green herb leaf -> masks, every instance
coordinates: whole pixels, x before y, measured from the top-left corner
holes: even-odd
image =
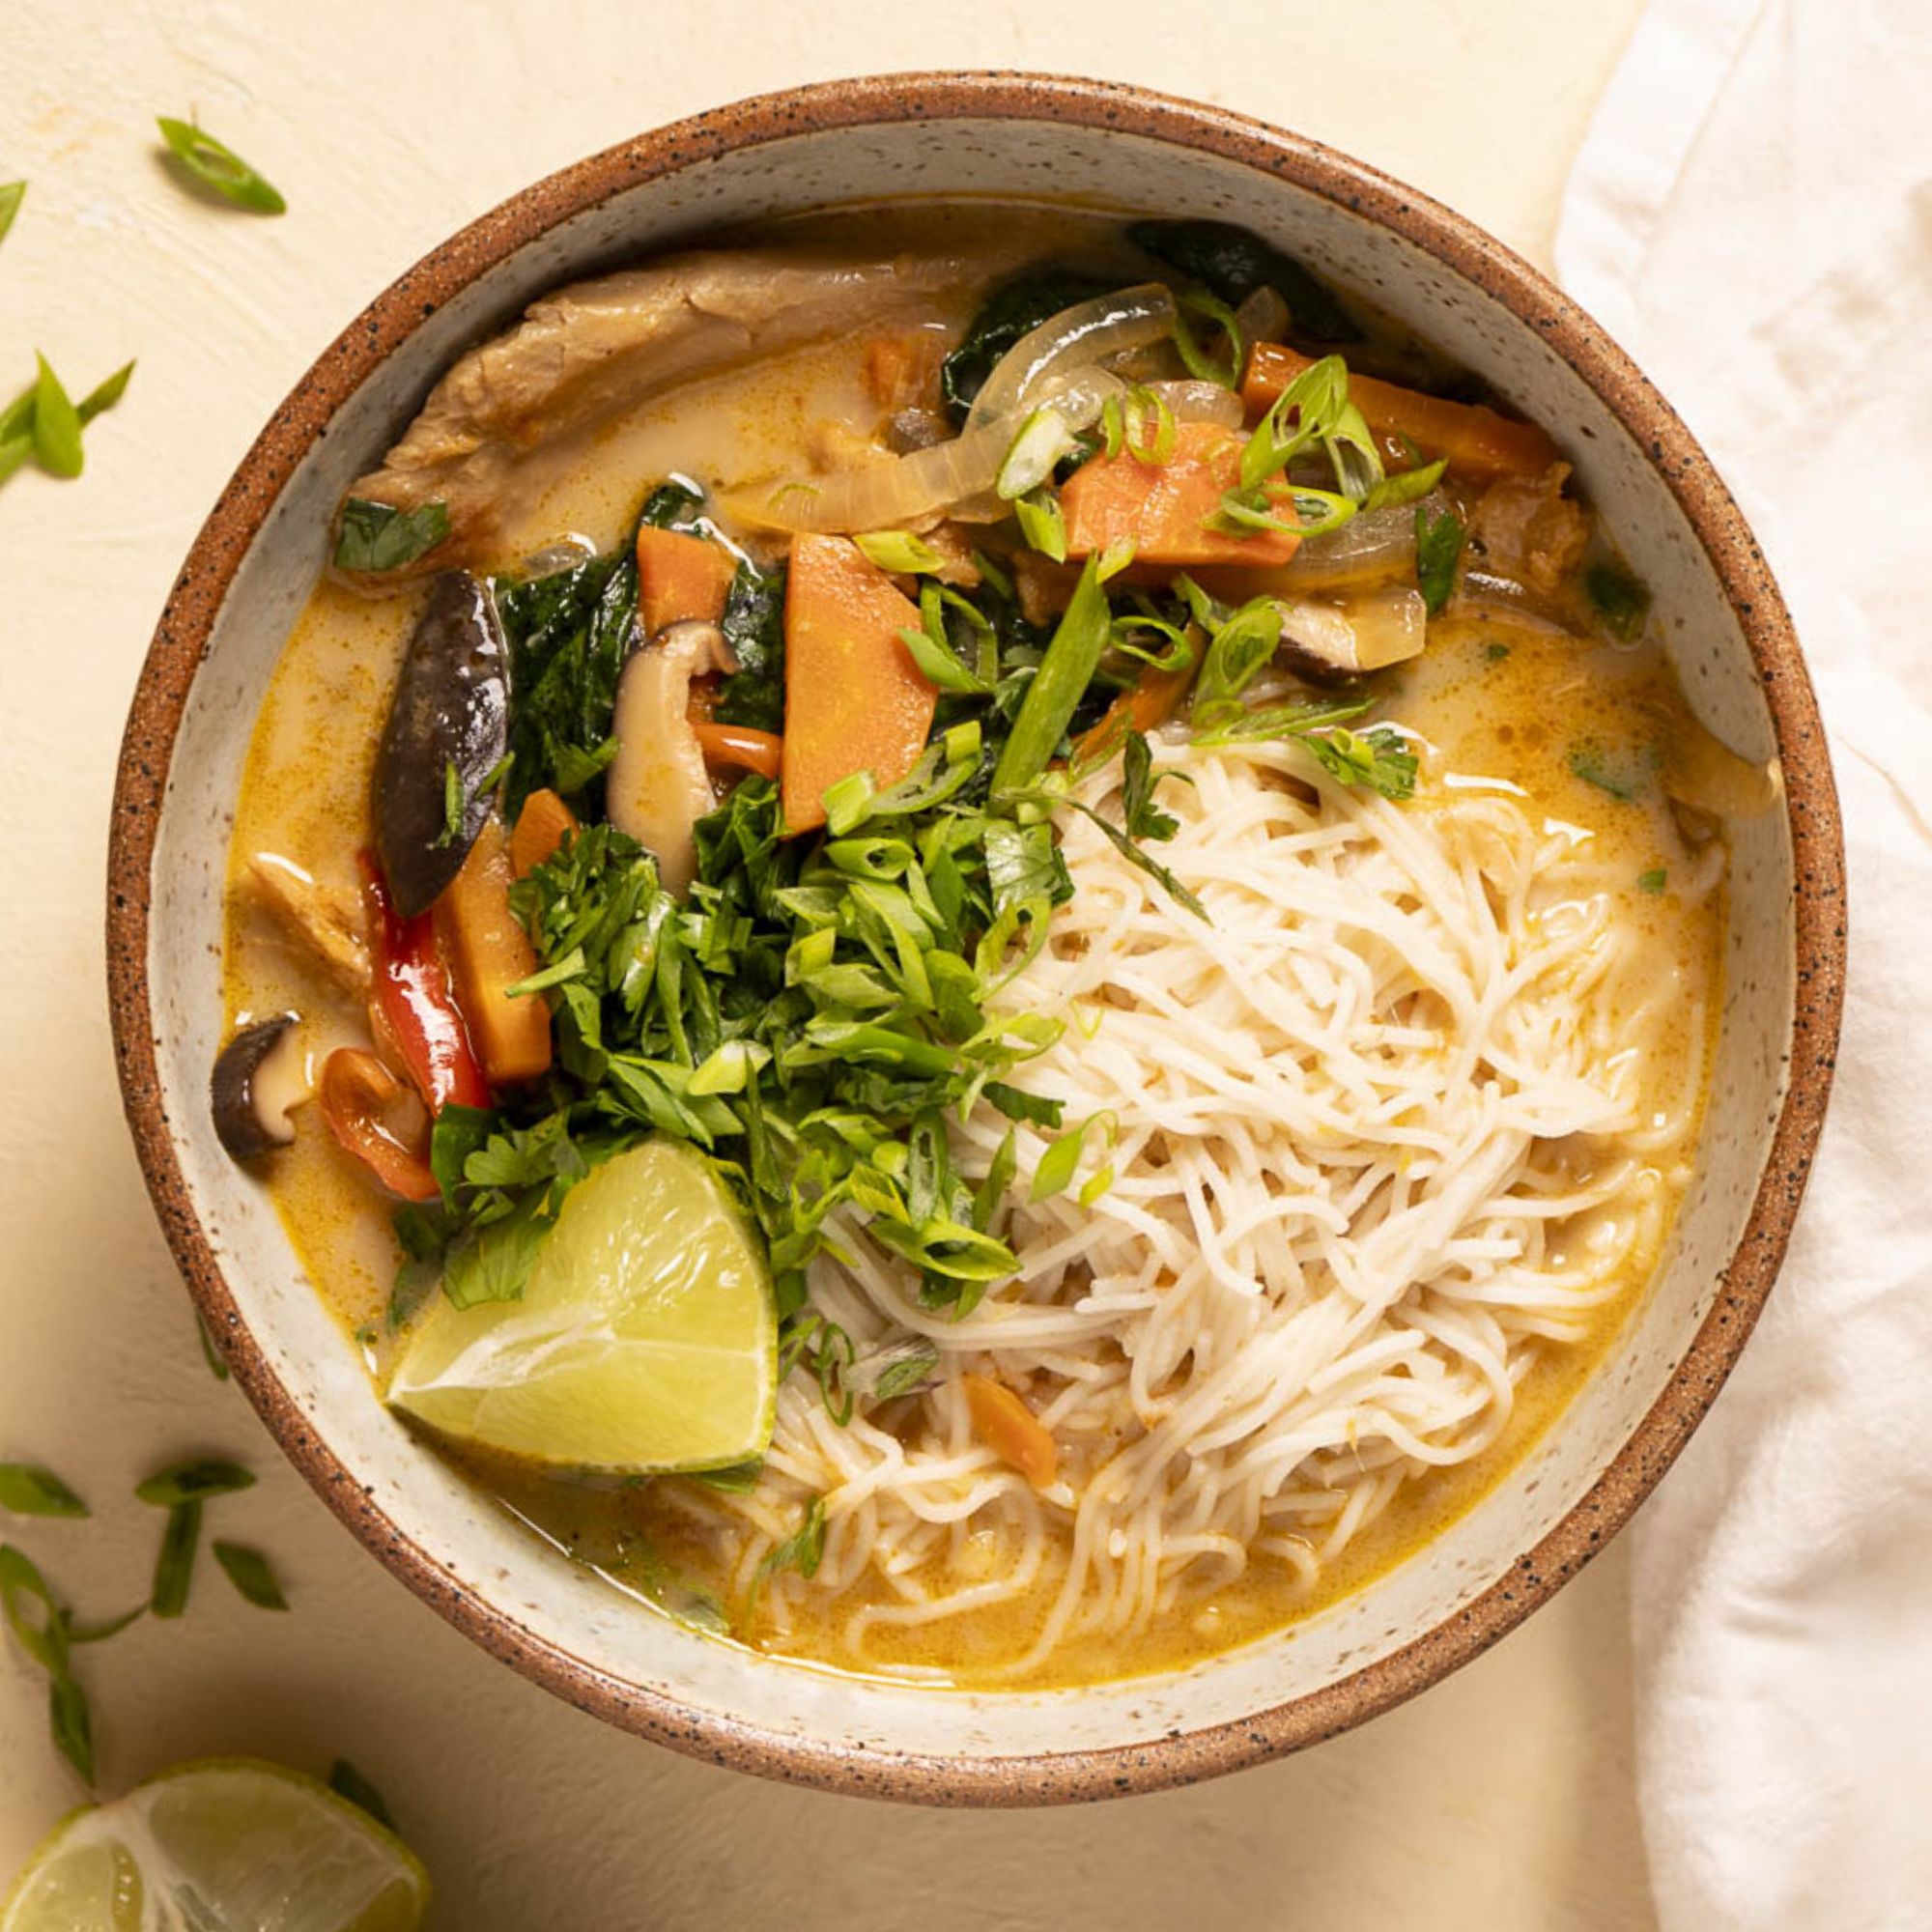
[[[156,1618],[177,1618],[183,1613],[188,1595],[200,1533],[203,1505],[198,1499],[179,1502],[170,1508],[157,1555],[149,1607]]]
[[[1258,597],[1216,623],[1210,616],[1210,638],[1197,681],[1193,717],[1198,726],[1208,729],[1237,715],[1245,689],[1275,653],[1280,641],[1282,620],[1279,606],[1269,597]]]
[[[1623,642],[1634,642],[1642,635],[1652,600],[1650,590],[1631,573],[1610,562],[1594,563],[1585,574],[1585,591],[1608,631]]]
[[[290,1605],[268,1558],[257,1549],[230,1542],[216,1540],[212,1543],[213,1553],[239,1594],[250,1604],[268,1610],[286,1611]]]
[[[327,1781],[330,1789],[392,1832],[396,1829],[394,1819],[379,1788],[348,1759],[338,1758],[331,1765]]]
[[[924,1337],[909,1336],[899,1342],[889,1344],[860,1358],[847,1373],[847,1385],[857,1393],[882,1405],[918,1390],[932,1378],[940,1357],[936,1346]]]
[[[689,479],[673,475],[654,488],[646,497],[639,515],[639,524],[652,527],[694,533],[699,532],[702,521],[699,514],[704,501],[704,492]]]
[[[234,1492],[253,1487],[257,1479],[249,1470],[220,1459],[206,1458],[186,1461],[156,1471],[138,1485],[134,1492],[139,1500],[154,1507],[170,1508],[220,1494]]]
[[[1487,662],[1493,664],[1507,659],[1511,653],[1511,648],[1508,644],[1497,641],[1490,641],[1485,648],[1485,657]]]
[[[1595,740],[1584,740],[1573,746],[1568,760],[1568,768],[1573,775],[1621,803],[1634,803],[1643,787],[1643,780],[1635,773],[1612,765],[1604,747]]]
[[[1141,221],[1128,230],[1133,241],[1150,254],[1204,285],[1224,302],[1237,304],[1259,287],[1272,287],[1288,304],[1295,332],[1317,340],[1341,343],[1361,340],[1362,329],[1327,287],[1301,265],[1247,231],[1233,224],[1205,220]]]
[[[0,185],[0,241],[4,241],[16,216],[28,187],[28,183],[23,180]]]
[[[76,406],[76,414],[79,422],[84,426],[115,406],[125,393],[136,365],[135,360],[129,360],[90,391]]]
[[[727,592],[720,626],[740,668],[721,681],[713,715],[722,722],[781,733],[784,723],[784,611],[788,572],[782,567],[763,573],[748,562],[741,562]]]
[[[1465,528],[1453,512],[1445,510],[1433,518],[1424,506],[1416,509],[1417,579],[1429,615],[1437,614],[1446,605],[1455,588],[1457,571],[1465,542]]]
[[[79,416],[69,395],[43,355],[37,355],[38,378],[33,393],[33,427],[35,450],[42,468],[57,477],[70,478],[80,475],[85,463]]]
[[[256,170],[231,149],[194,124],[170,117],[157,117],[156,125],[169,149],[188,176],[241,208],[262,214],[280,214],[287,207],[284,197]]]
[[[751,1493],[764,1475],[764,1461],[760,1459],[715,1469],[691,1472],[691,1479],[724,1493],[737,1494]]]
[[[906,530],[885,530],[856,535],[854,540],[861,552],[879,568],[895,574],[910,575],[933,572],[945,568],[945,559],[920,536]]]
[[[1327,771],[1343,782],[1371,789],[1397,803],[1413,797],[1418,762],[1400,735],[1388,726],[1378,725],[1360,735],[1342,726],[1305,735],[1300,739]]]
[[[446,505],[432,501],[408,510],[370,499],[350,497],[343,506],[334,561],[339,570],[364,574],[378,574],[400,569],[431,552],[447,537],[450,526]]]
[[[815,1575],[822,1559],[825,1534],[825,1502],[823,1496],[814,1496],[808,1506],[799,1527],[768,1552],[757,1567],[753,1587],[754,1592],[773,1576],[789,1568],[808,1580]]]
[[[91,1513],[85,1503],[61,1478],[42,1466],[18,1463],[0,1463],[0,1509],[14,1514],[62,1518],[85,1518]]]
[[[1646,895],[1657,895],[1664,892],[1667,885],[1667,870],[1662,867],[1643,871],[1636,880],[1637,889]]]

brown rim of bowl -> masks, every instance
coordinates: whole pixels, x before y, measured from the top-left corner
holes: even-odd
[[[124,1102],[148,1186],[177,1263],[238,1380],[290,1459],[347,1525],[405,1583],[483,1648],[581,1708],[686,1754],[794,1783],[925,1803],[1023,1806],[1142,1792],[1196,1781],[1297,1750],[1378,1715],[1482,1653],[1587,1563],[1650,1492],[1716,1397],[1759,1314],[1782,1257],[1823,1122],[1838,1032],[1845,956],[1843,853],[1834,787],[1812,689],[1774,577],[1729,493],[1676,414],[1603,330],[1536,270],[1463,218],[1366,165],[1237,114],[1118,84],[997,72],[887,75],[811,85],[718,108],[606,151],[530,186],[435,249],[359,315],[297,385],[242,463],[196,539],[164,609],[134,695],[117,774],[109,858],[107,933],[112,1027]],[[1252,1717],[1135,1746],[980,1759],[890,1753],[791,1737],[620,1683],[479,1600],[388,1520],[272,1377],[227,1287],[178,1164],[159,1086],[147,981],[150,873],[174,741],[212,627],[238,567],[285,484],[336,412],[382,360],[468,282],[556,224],[636,185],[730,153],[831,129],[963,118],[1111,128],[1248,165],[1363,214],[1435,255],[1534,329],[1584,379],[1649,456],[1691,525],[1746,634],[1765,688],[1785,774],[1794,856],[1797,988],[1789,1083],[1759,1190],[1713,1307],[1654,1406],[1577,1507],[1496,1583],[1417,1640],[1325,1688]]]

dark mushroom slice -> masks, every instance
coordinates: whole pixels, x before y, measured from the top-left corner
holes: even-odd
[[[211,1078],[211,1104],[215,1132],[225,1150],[238,1161],[251,1161],[296,1139],[290,1111],[310,1094],[296,1015],[284,1012],[251,1023],[238,1031],[219,1053]]]
[[[396,911],[406,919],[424,912],[458,872],[492,809],[484,781],[501,762],[507,746],[508,695],[507,657],[500,620],[488,586],[467,572],[451,572],[436,581],[399,674],[374,769],[373,814],[378,850]]]

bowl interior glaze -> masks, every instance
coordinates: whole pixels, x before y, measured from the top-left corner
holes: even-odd
[[[197,543],[155,641],[124,752],[110,897],[110,959],[123,1085],[152,1189],[184,1269],[244,1386],[295,1461],[381,1558],[483,1645],[576,1702],[674,1747],[782,1777],[933,1801],[1023,1804],[1150,1788],[1234,1768],[1334,1733],[1430,1683],[1507,1630],[1594,1552],[1654,1483],[1716,1392],[1772,1280],[1823,1109],[1840,974],[1836,811],[1808,686],[1775,588],[1729,499],[1680,423],[1588,321],[1494,242],[1359,165],[1227,114],[1087,83],[953,76],[838,84],[729,109],[613,151],[535,187],[433,255],[355,324],[271,422]],[[1180,1672],[1073,1691],[994,1695],[913,1690],[755,1658],[646,1614],[536,1542],[390,1419],[300,1269],[267,1198],[214,1143],[204,1095],[220,1031],[221,887],[234,798],[259,698],[320,566],[332,505],[407,421],[448,360],[549,287],[733,222],[857,199],[926,193],[1037,197],[1233,220],[1255,230],[1432,339],[1556,433],[1655,597],[1685,687],[1707,724],[1752,756],[1782,754],[1790,810],[1737,828],[1720,1048],[1705,1145],[1669,1264],[1600,1374],[1512,1476],[1411,1562],[1289,1634]]]

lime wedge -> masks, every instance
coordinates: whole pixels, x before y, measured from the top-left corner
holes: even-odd
[[[746,1462],[762,1454],[772,1431],[777,1384],[776,1316],[764,1256],[708,1161],[682,1143],[658,1137],[609,1161],[573,1188],[539,1254],[522,1299],[459,1309],[440,1296],[410,1339],[388,1382],[389,1403],[447,1436],[561,1467],[630,1473],[700,1469]]]
[[[421,1923],[430,1891],[427,1876],[417,1859],[387,1830],[316,1780],[270,1763],[241,1757],[188,1762],[158,1775],[115,1803],[71,1813],[41,1843],[0,1909],[0,1932],[142,1932],[178,1926],[208,1932],[413,1932]]]

